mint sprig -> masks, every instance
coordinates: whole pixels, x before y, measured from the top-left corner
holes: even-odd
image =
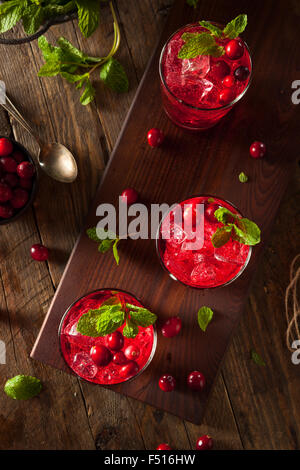
[[[239,36],[245,29],[247,25],[247,15],[243,14],[237,17],[228,23],[223,30],[210,22],[206,21],[199,21],[200,25],[207,29],[210,32],[194,33],[184,33],[182,36],[183,41],[185,42],[178,53],[178,58],[183,59],[192,59],[202,55],[208,55],[214,57],[219,57],[225,54],[225,47],[219,44],[217,40],[220,39],[233,39]]]
[[[213,311],[211,308],[204,306],[200,308],[197,315],[198,317],[198,322],[199,326],[202,330],[204,333],[206,330],[208,325],[211,321],[213,317],[214,312]]]
[[[83,335],[91,337],[102,337],[112,333],[122,326],[125,323],[123,330],[123,335],[128,338],[133,338],[137,335],[139,330],[138,327],[147,327],[154,324],[157,318],[156,315],[145,308],[129,304],[123,305],[119,302],[115,303],[117,296],[114,298],[113,303],[105,302],[97,309],[90,310],[81,316],[77,324],[77,331]]]
[[[226,208],[222,207],[217,209],[214,214],[218,222],[222,223],[224,225],[218,228],[211,238],[212,243],[215,248],[219,248],[227,243],[231,238],[240,243],[249,246],[253,246],[260,243],[261,232],[258,226],[252,221],[246,218],[243,218],[237,214],[233,213]]]
[[[41,392],[42,388],[42,384],[40,380],[35,377],[23,375],[18,375],[6,381],[4,388],[4,392],[11,398],[17,400],[27,400],[32,398],[36,396]]]
[[[86,233],[89,238],[94,241],[98,243],[98,251],[101,253],[105,253],[112,249],[115,260],[118,266],[120,259],[118,251],[118,246],[120,239],[113,232],[106,230],[102,229],[101,238],[98,238],[96,226],[91,228],[87,229]]]

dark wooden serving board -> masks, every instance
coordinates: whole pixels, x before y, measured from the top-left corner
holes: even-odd
[[[75,246],[32,353],[31,357],[63,370],[69,371],[60,355],[57,332],[62,315],[70,304],[77,298],[92,290],[103,287],[121,288],[134,294],[150,309],[158,314],[160,321],[174,315],[180,315],[184,321],[181,334],[173,339],[164,338],[159,332],[157,352],[149,368],[137,379],[111,389],[158,407],[195,423],[201,422],[207,401],[232,333],[242,314],[254,272],[271,229],[298,152],[299,142],[299,123],[296,116],[298,109],[291,101],[291,85],[299,68],[299,55],[292,31],[298,31],[297,18],[290,11],[288,17],[283,1],[246,1],[220,0],[218,7],[210,8],[210,2],[202,2],[196,11],[186,6],[185,0],[178,0],[172,10],[159,45],[149,64],[116,146],[102,182],[88,216],[86,224]],[[256,221],[262,229],[262,243],[255,248],[249,265],[241,277],[228,287],[204,292],[187,288],[171,280],[160,266],[153,240],[125,241],[120,246],[121,266],[117,267],[111,254],[99,255],[96,245],[85,236],[85,229],[96,224],[96,207],[103,202],[116,204],[123,189],[130,186],[136,188],[145,203],[173,203],[195,194],[215,194],[232,202],[248,217]],[[197,134],[188,133],[174,126],[166,117],[161,106],[158,67],[159,54],[163,44],[170,34],[180,26],[202,17],[223,23],[242,12],[248,12],[249,24],[245,36],[253,55],[254,73],[252,84],[246,96],[222,122],[211,130]],[[205,392],[199,395],[188,390],[185,384],[187,374],[194,370],[200,370],[206,375],[207,385]],[[213,308],[215,315],[205,334],[197,327],[196,312],[202,304]],[[147,130],[152,127],[162,128],[166,136],[165,144],[159,149],[151,149],[146,142]],[[253,140],[262,140],[267,144],[268,154],[264,160],[255,160],[249,157],[249,146]],[[164,372],[176,376],[178,387],[173,393],[161,392],[157,384],[159,378]],[[250,177],[246,185],[239,182],[238,175],[242,170]]]

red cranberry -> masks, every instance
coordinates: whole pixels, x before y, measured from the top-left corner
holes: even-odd
[[[15,173],[17,170],[17,164],[15,160],[11,157],[2,157],[0,161],[1,161],[1,165],[4,171],[5,171],[8,173]]]
[[[115,331],[107,336],[106,342],[108,347],[113,350],[117,350],[122,349],[122,348],[124,344],[124,338],[120,331]]]
[[[8,183],[10,187],[13,188],[19,185],[19,180],[18,176],[14,173],[8,173],[1,179],[3,180],[2,182]]]
[[[90,351],[90,355],[95,364],[99,366],[105,366],[109,364],[111,360],[111,354],[109,350],[104,346],[103,345],[99,345],[97,346],[93,346]]]
[[[211,68],[213,75],[217,78],[221,80],[226,76],[230,74],[230,68],[228,64],[224,61],[223,60],[219,60],[219,61],[213,64]]]
[[[245,66],[239,66],[234,72],[234,76],[236,80],[240,81],[244,81],[248,78],[250,74],[250,70]]]
[[[19,209],[25,206],[28,201],[29,196],[27,191],[24,189],[18,188],[13,191],[13,195],[11,199],[11,203],[12,205],[15,209]]]
[[[32,178],[34,174],[35,170],[35,169],[32,163],[28,161],[23,161],[25,162],[20,163],[17,168],[17,172],[20,178]]]
[[[170,446],[168,444],[164,443],[160,444],[156,449],[157,450],[172,450]]]
[[[115,364],[119,365],[123,365],[127,363],[128,361],[126,357],[123,352],[124,351],[119,351],[115,353],[112,360]]]
[[[165,392],[170,392],[174,390],[176,385],[176,382],[173,376],[169,375],[163,375],[159,380],[159,388]]]
[[[9,155],[13,152],[13,144],[6,138],[0,138],[0,157],[5,157]]]
[[[18,164],[26,160],[26,157],[25,156],[21,151],[17,150],[13,152],[12,156],[14,159]]]
[[[215,223],[217,222],[217,220],[214,214],[215,212],[219,207],[217,204],[210,204],[205,206],[205,212],[204,210],[205,216],[210,222]]]
[[[244,46],[243,42],[239,39],[234,39],[229,41],[225,47],[226,54],[230,59],[235,60],[239,59],[243,56],[244,50]]]
[[[196,446],[196,450],[211,450],[213,446],[213,440],[210,436],[206,435],[202,435],[197,441]]]
[[[148,132],[147,137],[147,139],[150,146],[154,147],[158,147],[162,144],[164,140],[164,136],[163,132],[159,129],[155,128],[153,128]]]
[[[129,362],[121,368],[120,373],[121,376],[124,377],[130,377],[136,375],[139,369],[139,368],[138,364],[134,361],[131,361]]]
[[[12,217],[14,213],[14,211],[11,205],[9,203],[7,204],[0,204],[0,217],[6,219],[8,219]]]
[[[133,345],[129,345],[125,350],[124,353],[127,359],[131,360],[135,360],[139,357],[140,353],[140,351],[138,347],[132,344]]]
[[[175,316],[177,317],[172,317],[167,320],[163,325],[162,328],[162,332],[163,336],[170,338],[175,336],[179,334],[180,331],[182,326],[182,322],[180,318],[181,317]]]
[[[201,372],[197,371],[194,371],[189,374],[187,381],[188,387],[195,391],[202,391],[205,387],[206,381],[204,376]]]
[[[263,158],[266,152],[266,146],[264,143],[257,141],[255,141],[250,147],[250,155],[254,158]]]
[[[31,189],[33,184],[33,180],[29,178],[30,179],[24,178],[20,178],[19,181],[19,186],[24,189],[30,190]]]
[[[226,88],[222,90],[219,95],[219,100],[221,104],[226,105],[232,102],[235,98],[235,94],[232,88]]]
[[[31,257],[35,260],[38,261],[44,261],[48,259],[49,257],[49,252],[47,248],[41,244],[33,244],[30,250]]]
[[[136,190],[132,188],[127,188],[122,192],[121,197],[123,202],[128,204],[129,205],[136,203],[139,197],[139,196]]]
[[[6,202],[12,199],[13,195],[12,190],[8,184],[4,183],[0,183],[0,202]]]
[[[235,82],[235,80],[233,76],[232,75],[228,75],[224,78],[223,82],[222,82],[225,87],[230,88],[234,86]]]

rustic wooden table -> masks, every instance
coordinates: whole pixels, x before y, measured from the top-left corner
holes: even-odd
[[[43,61],[36,43],[15,47],[1,46],[1,79],[5,81],[8,93],[37,126],[44,139],[61,141],[71,148],[77,157],[79,168],[79,179],[71,186],[55,183],[41,173],[39,193],[33,208],[17,222],[1,227],[0,250],[0,316],[1,328],[0,339],[5,341],[7,349],[7,365],[1,365],[0,391],[8,378],[19,373],[34,375],[44,382],[44,391],[39,397],[27,402],[15,402],[0,392],[0,449],[153,449],[161,442],[169,442],[174,449],[190,449],[201,434],[208,433],[213,435],[217,449],[300,449],[300,388],[299,367],[293,365],[285,343],[284,291],[289,281],[289,264],[297,253],[297,213],[299,206],[299,168],[295,168],[295,173],[281,206],[271,239],[253,285],[245,314],[233,338],[208,407],[203,425],[197,426],[110,391],[81,382],[71,376],[29,359],[29,355],[91,201],[153,48],[163,27],[172,0],[123,1],[119,0],[116,4],[122,31],[122,44],[119,54],[128,71],[131,85],[129,94],[117,96],[97,84],[97,103],[84,108],[79,104],[77,92],[60,79],[39,79],[36,72]],[[86,42],[79,33],[76,22],[54,27],[46,36],[52,41],[61,34],[91,54],[99,55],[110,48],[112,39],[111,17],[108,9],[103,9],[100,29]],[[0,110],[0,134],[13,136],[30,150],[37,151],[34,142],[17,124]],[[31,244],[43,242],[52,251],[48,264],[34,262],[29,255]],[[241,13],[235,1],[214,0],[210,4],[213,12],[219,4],[228,6],[228,19]],[[250,360],[250,349],[255,349],[265,359],[266,367],[260,367]],[[290,14],[300,15],[299,2],[290,0]],[[272,2],[267,0],[261,8],[270,8]],[[15,34],[22,35],[22,29],[16,28]],[[295,153],[299,149],[295,139]]]

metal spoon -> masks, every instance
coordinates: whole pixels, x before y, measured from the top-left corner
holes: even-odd
[[[2,107],[16,119],[36,140],[39,146],[38,162],[41,168],[52,178],[58,181],[66,183],[71,183],[77,178],[78,172],[77,164],[73,155],[64,145],[57,143],[44,143],[21,114],[6,95],[5,103],[1,103]]]

